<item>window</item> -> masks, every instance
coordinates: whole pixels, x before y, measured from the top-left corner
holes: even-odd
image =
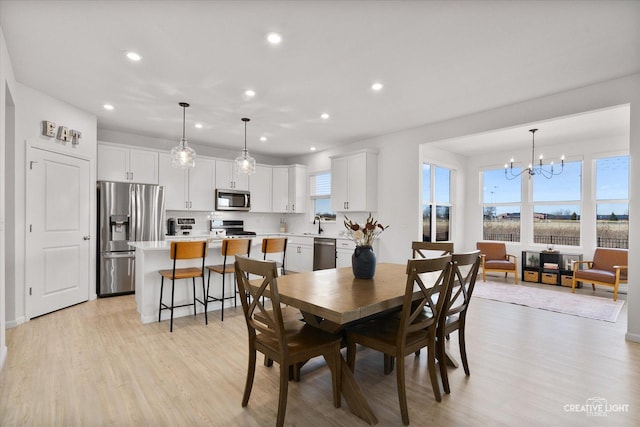
[[[483,229],[483,240],[490,240],[516,242],[520,242],[521,208],[521,179],[509,180],[505,179],[504,169],[483,170],[482,177]],[[520,173],[521,169],[513,167],[513,173]]]
[[[533,237],[534,243],[540,243],[548,246],[559,245],[580,246],[580,221],[582,162],[575,161],[573,162],[565,162],[563,173],[550,179],[537,175],[532,176],[533,186]]]
[[[595,195],[596,201],[596,231],[598,247],[619,248],[628,248],[629,214],[629,155],[596,159],[595,163],[596,179]]]
[[[325,220],[335,221],[336,217],[336,213],[331,210],[331,172],[320,172],[320,173],[314,174],[310,176],[310,183],[311,189],[310,193],[313,206],[314,217],[318,216]]]
[[[425,163],[423,163],[423,193],[422,197],[423,241],[447,241],[451,239],[450,233],[451,199],[451,191],[452,171],[449,169]],[[435,221],[433,221],[432,214],[435,211]]]

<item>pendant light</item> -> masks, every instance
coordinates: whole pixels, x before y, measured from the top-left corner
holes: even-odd
[[[563,172],[565,158],[562,154],[561,160],[560,169],[556,168],[554,171],[554,162],[551,162],[549,166],[543,165],[543,155],[540,155],[538,159],[538,164],[535,163],[535,133],[539,129],[530,129],[532,136],[532,140],[531,161],[527,168],[523,169],[518,173],[514,173],[513,170],[514,159],[512,158],[509,164],[505,164],[505,175],[506,179],[511,180],[520,177],[523,173],[528,173],[530,179],[532,176],[537,175],[550,179],[554,176],[559,175]]]
[[[255,173],[256,166],[256,162],[254,158],[250,156],[247,149],[246,140],[247,140],[246,133],[247,122],[251,121],[248,117],[240,119],[244,122],[245,128],[244,148],[241,154],[235,159],[234,164],[234,171],[237,173],[241,173],[247,175],[251,175]]]
[[[189,104],[185,102],[180,102],[179,104],[183,109],[183,120],[182,137],[179,144],[171,150],[172,166],[173,167],[191,168],[195,166],[195,161],[196,153],[193,149],[189,147],[185,135],[185,112]]]

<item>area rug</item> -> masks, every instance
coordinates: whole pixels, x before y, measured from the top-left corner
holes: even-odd
[[[477,280],[472,296],[481,298],[531,307],[561,313],[598,320],[606,321],[615,323],[624,304],[623,300],[614,301],[609,299],[542,289],[519,285],[499,283],[489,281],[485,282]]]

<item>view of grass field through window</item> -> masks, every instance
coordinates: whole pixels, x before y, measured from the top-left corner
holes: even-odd
[[[533,243],[556,245],[579,246],[581,240],[580,231],[582,190],[581,186],[582,162],[566,162],[563,174],[549,179],[538,176],[533,176],[533,213],[532,218],[534,235]],[[623,156],[596,159],[596,221],[597,247],[628,248],[628,174],[629,156]],[[521,180],[507,181],[504,176],[504,169],[483,170],[483,239],[488,240],[519,242],[521,225],[521,200],[527,200],[521,194]],[[523,179],[530,178],[525,173]]]

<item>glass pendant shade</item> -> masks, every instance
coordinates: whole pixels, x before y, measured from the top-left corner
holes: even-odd
[[[179,104],[183,109],[183,124],[182,137],[179,144],[171,150],[171,163],[172,167],[191,168],[195,166],[196,151],[188,146],[188,143],[185,137],[185,112],[189,104],[181,101]]]
[[[244,149],[241,155],[236,158],[234,164],[234,172],[243,174],[247,175],[251,175],[255,173],[256,165],[256,160],[249,154],[247,149]]]
[[[246,128],[247,122],[251,120],[248,118],[241,118],[245,125],[245,133],[244,148],[241,154],[235,159],[234,164],[234,172],[247,175],[251,175],[255,173],[256,165],[255,158],[251,157],[246,146]]]
[[[196,154],[195,150],[189,147],[186,139],[181,139],[180,144],[171,150],[172,167],[190,168],[195,166],[195,162]]]

